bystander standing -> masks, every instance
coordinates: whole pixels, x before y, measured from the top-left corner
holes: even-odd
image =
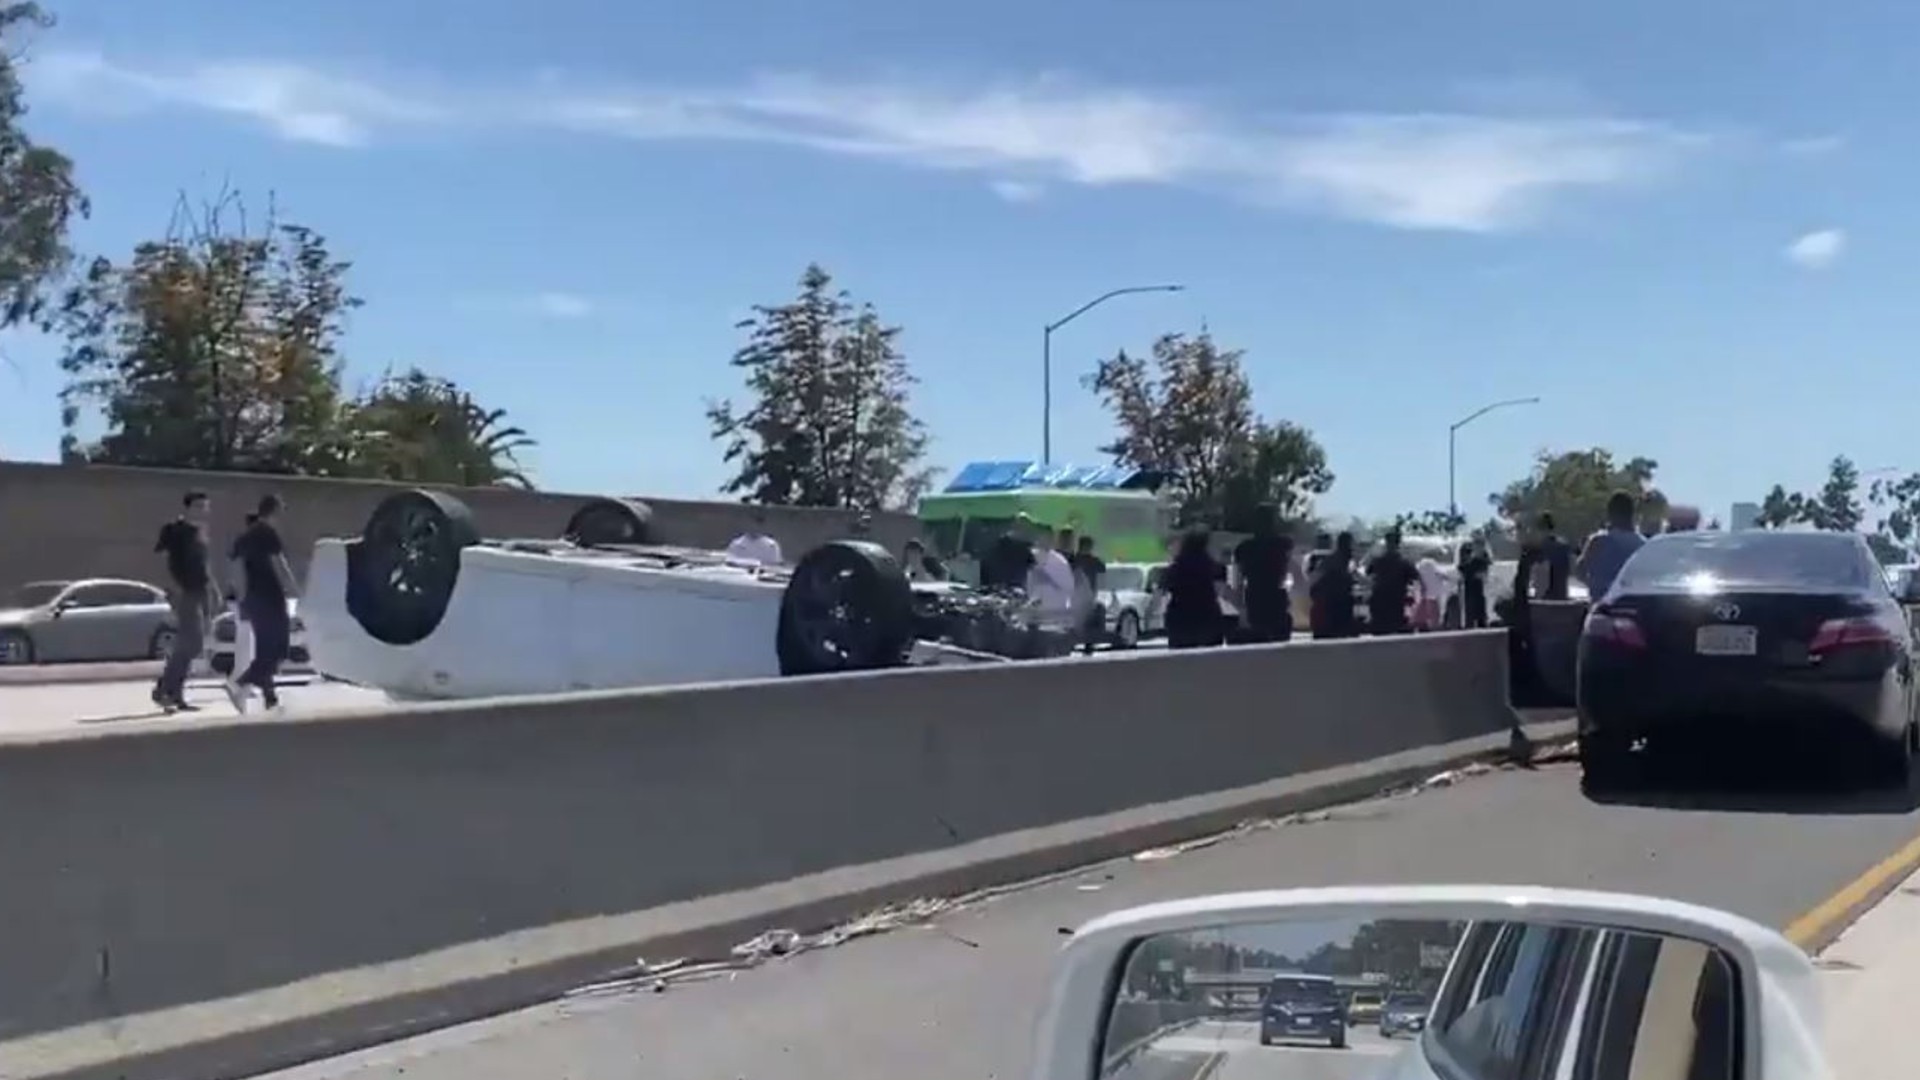
[[[197,710],[184,697],[185,684],[192,662],[202,654],[209,621],[220,606],[219,595],[213,583],[206,528],[210,512],[210,500],[205,492],[189,491],[183,496],[181,514],[161,528],[154,550],[165,555],[169,600],[175,635],[151,695],[153,702],[168,712]]]

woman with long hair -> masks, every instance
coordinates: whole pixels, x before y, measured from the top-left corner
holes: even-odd
[[[1165,620],[1169,647],[1178,649],[1220,645],[1224,642],[1225,621],[1219,591],[1227,576],[1225,566],[1213,557],[1209,550],[1210,532],[1200,528],[1191,530],[1183,536],[1162,580],[1162,587],[1168,596]]]

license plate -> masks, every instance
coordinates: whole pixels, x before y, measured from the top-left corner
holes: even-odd
[[[1757,654],[1757,628],[1750,626],[1728,625],[1701,626],[1696,633],[1696,650],[1698,654],[1712,656],[1752,656]]]
[[[1304,1027],[1311,1026],[1313,1022],[1312,1017],[1294,1017],[1293,1023],[1297,1027]]]

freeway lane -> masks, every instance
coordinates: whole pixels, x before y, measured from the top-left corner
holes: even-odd
[[[1159,1041],[1115,1076],[1115,1080],[1159,1080],[1163,1077],[1176,1077],[1180,1080],[1370,1080],[1383,1075],[1392,1058],[1405,1049],[1408,1043],[1383,1039],[1371,1028],[1352,1028],[1348,1047],[1340,1049],[1308,1044],[1279,1044],[1263,1047],[1259,1044],[1257,1022],[1205,1022]]]
[[[1920,832],[1910,796],[1769,795],[1642,799],[1642,805],[1602,805],[1581,795],[1574,766],[1556,763],[1534,771],[1502,771],[1409,796],[1365,802],[1167,857],[1107,864],[951,912],[930,925],[863,939],[717,979],[644,992],[577,998],[274,1074],[275,1080],[511,1080],[537,1076],[584,1080],[759,1078],[842,1080],[849,1075],[912,1075],[918,1080],[973,1080],[1021,1076],[1061,930],[1110,910],[1169,897],[1248,888],[1395,882],[1507,882],[1614,889],[1676,897],[1722,907],[1782,928]]]

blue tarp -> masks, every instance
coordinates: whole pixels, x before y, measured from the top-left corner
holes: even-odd
[[[944,489],[946,493],[1000,492],[1022,490],[1115,490],[1123,488],[1140,474],[1140,470],[1122,466],[1051,464],[1028,461],[973,462],[962,467]]]

